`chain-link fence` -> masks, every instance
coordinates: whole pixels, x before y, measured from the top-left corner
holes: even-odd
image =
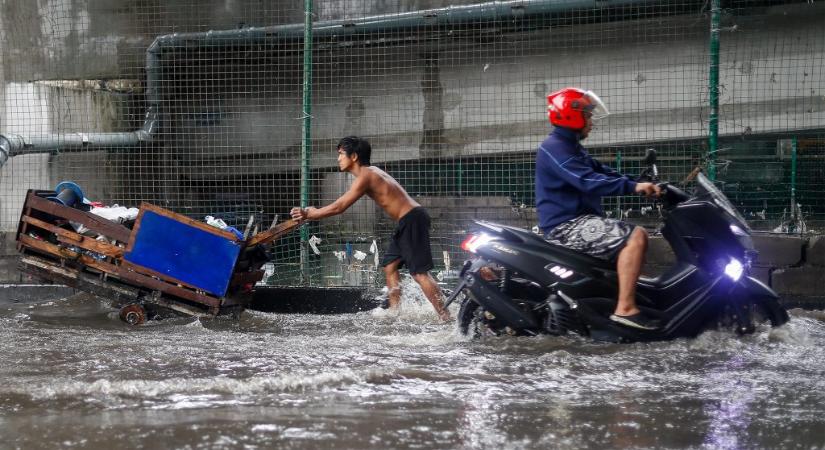
[[[210,214],[242,229],[253,214],[259,230],[287,217],[290,208],[304,202],[321,207],[346,191],[351,178],[337,171],[335,145],[342,136],[359,135],[372,141],[373,163],[390,173],[429,211],[434,220],[433,247],[438,277],[449,276],[462,257],[458,245],[474,217],[531,228],[534,224],[534,153],[548,132],[545,95],[564,86],[578,86],[598,92],[612,112],[584,143],[595,157],[627,173],[638,173],[645,148],[657,148],[662,178],[681,183],[697,165],[709,170],[755,229],[811,233],[825,226],[825,4],[805,1],[572,1],[531,0],[474,4],[420,0],[280,2],[237,1],[75,1],[1,2],[0,35],[0,147],[8,158],[0,173],[0,222],[5,230],[15,230],[25,188],[48,188],[65,179],[79,183],[92,201],[133,206],[144,200],[201,219]],[[362,199],[345,214],[315,224],[276,243],[268,281],[281,284],[373,285],[383,280],[377,261],[394,226],[369,199]],[[606,198],[606,211],[614,217],[653,224],[658,218],[651,205],[635,197]],[[305,18],[311,18],[311,46],[305,44]]]

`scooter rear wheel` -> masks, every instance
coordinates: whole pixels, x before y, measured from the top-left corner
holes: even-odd
[[[469,296],[462,292],[463,297],[457,318],[460,333],[473,339],[485,337],[497,336],[502,334],[495,325],[495,319],[491,317],[482,306],[477,303]]]

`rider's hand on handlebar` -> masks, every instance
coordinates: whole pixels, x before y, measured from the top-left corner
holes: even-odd
[[[636,184],[635,192],[646,196],[647,197],[659,197],[662,192],[661,188],[656,184],[648,182],[641,182]]]

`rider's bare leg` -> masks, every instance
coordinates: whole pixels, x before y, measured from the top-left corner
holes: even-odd
[[[632,233],[630,238],[619,254],[617,264],[617,268],[619,284],[619,292],[617,305],[615,311],[615,315],[625,316],[629,316],[640,312],[635,302],[636,283],[641,273],[642,264],[643,265],[648,244],[648,235],[647,231],[640,227],[636,227]]]

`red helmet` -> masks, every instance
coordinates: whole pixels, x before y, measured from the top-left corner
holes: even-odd
[[[591,91],[585,91],[581,89],[572,87],[567,87],[547,95],[548,113],[549,121],[554,125],[581,131],[585,126],[585,113],[589,113],[594,121],[609,115],[609,112],[599,97]]]

